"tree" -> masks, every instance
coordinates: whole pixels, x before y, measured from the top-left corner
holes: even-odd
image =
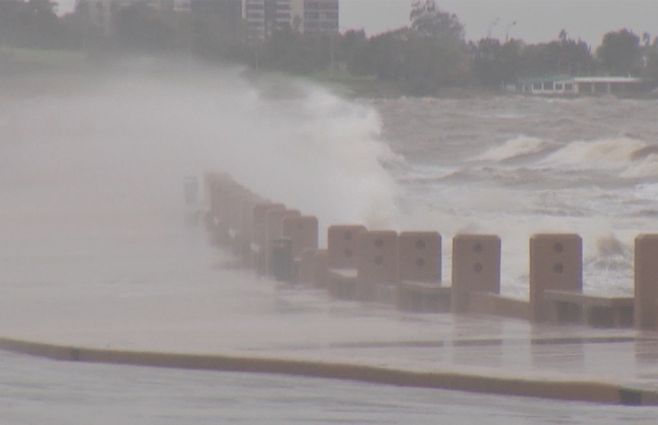
[[[502,84],[514,82],[518,76],[518,72],[521,62],[521,53],[523,46],[518,40],[510,40],[502,45],[498,39],[486,38],[479,41],[474,48],[475,52],[472,65],[474,75],[483,86],[493,88],[500,87]]]
[[[562,29],[559,34],[558,37],[558,38],[561,43],[565,43],[568,39],[568,37],[567,33],[565,29]]]
[[[332,55],[334,47],[333,35],[321,34],[302,34],[293,30],[290,26],[275,30],[272,34],[260,48],[257,65],[266,68],[279,70],[299,74],[306,74],[326,69],[331,65]]]
[[[543,43],[523,46],[520,63],[517,70],[519,76],[543,76],[553,74],[582,75],[590,74],[595,70],[594,61],[589,46],[585,42],[568,38],[565,31],[558,36],[560,40],[555,40],[548,43]]]
[[[5,1],[0,1],[0,43],[11,43],[15,42],[17,37],[18,21],[23,2],[19,0],[7,0]]]
[[[648,32],[644,32],[642,35],[642,40],[644,47],[649,47],[651,44],[651,36]]]
[[[658,85],[658,36],[653,42],[647,49],[646,58],[647,56],[647,62],[644,74],[647,79],[651,81],[654,86]]]
[[[341,62],[348,63],[352,61],[355,55],[361,50],[363,46],[367,44],[367,37],[364,30],[349,30],[340,36],[338,46],[338,58]]]
[[[121,47],[139,50],[156,51],[169,50],[175,46],[175,25],[167,20],[164,14],[144,3],[136,3],[120,8],[114,17],[114,24],[116,35],[116,39]]]
[[[64,37],[64,30],[55,12],[56,4],[49,0],[0,0],[0,41],[20,47],[37,48],[56,48],[61,47]]]
[[[618,75],[628,75],[638,73],[641,66],[641,61],[640,38],[631,31],[624,29],[614,32],[605,33],[601,46],[597,49],[597,56],[605,70],[611,74]]]
[[[421,37],[438,38],[449,38],[461,41],[464,41],[464,28],[456,15],[447,13],[440,10],[436,5],[435,0],[414,0],[410,14],[411,28],[418,33]]]
[[[408,39],[410,30],[406,28],[396,30],[387,32],[370,38],[357,52],[348,64],[348,70],[357,75],[373,75],[383,80],[389,80],[394,81],[403,79],[403,69],[405,58],[405,45]]]

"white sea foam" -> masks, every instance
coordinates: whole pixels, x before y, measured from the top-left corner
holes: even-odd
[[[501,145],[491,148],[475,159],[486,161],[501,161],[521,156],[539,152],[546,147],[546,143],[540,138],[524,136],[521,136],[508,140]]]
[[[647,143],[640,140],[624,137],[587,141],[574,141],[555,151],[539,162],[540,166],[563,169],[595,170],[600,169],[623,170],[633,159],[633,154],[639,150],[646,148]]]
[[[624,171],[620,173],[620,177],[633,179],[640,178],[653,177],[658,176],[658,154],[651,154],[643,158],[630,164]]]

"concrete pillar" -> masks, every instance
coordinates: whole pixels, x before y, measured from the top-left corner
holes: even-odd
[[[266,268],[267,219],[268,213],[274,210],[285,210],[285,206],[283,204],[263,203],[253,207],[253,224],[252,228],[253,232],[253,243],[250,250],[253,257],[251,262],[258,273],[265,273]]]
[[[442,276],[441,241],[441,235],[437,232],[403,232],[399,234],[398,245],[398,263],[400,280],[404,280],[420,282],[441,282]]]
[[[288,217],[283,220],[283,236],[292,240],[292,251],[294,257],[300,257],[302,253],[307,250],[318,250],[318,219],[313,216],[302,216],[298,217]]]
[[[530,290],[530,319],[536,322],[548,319],[542,292],[546,289],[578,292],[582,292],[583,279],[582,274],[582,240],[578,234],[538,234],[531,237],[530,242],[530,274],[529,278]]]
[[[251,244],[255,242],[254,237],[254,222],[253,218],[255,205],[263,204],[264,200],[254,196],[242,200],[240,208],[240,221],[238,235],[239,254],[245,264],[249,264],[251,257]]]
[[[373,283],[390,283],[399,281],[398,264],[398,236],[396,231],[366,231],[358,234],[357,239],[357,277],[360,282]]]
[[[295,279],[295,272],[294,261],[292,253],[292,243],[290,239],[286,238],[281,238],[272,240],[269,249],[269,269],[272,276],[278,281],[294,283]]]
[[[211,221],[216,222],[221,217],[222,197],[227,189],[228,186],[233,180],[227,175],[223,173],[208,173],[205,177],[205,182],[210,209],[209,214]]]
[[[300,211],[287,209],[272,209],[267,212],[266,219],[266,242],[283,237],[283,224],[285,219],[290,218],[297,218],[301,217]]]
[[[235,232],[240,228],[241,222],[242,204],[243,200],[250,198],[251,194],[239,187],[233,187],[227,194],[225,198],[225,205],[223,209],[224,221],[229,228]]]
[[[357,237],[359,233],[367,231],[365,227],[360,225],[334,225],[329,227],[328,232],[328,268],[356,268],[356,261]]]
[[[314,275],[315,257],[318,250],[307,250],[302,252],[299,256],[299,263],[297,277],[297,282],[308,285],[314,284],[315,279]]]
[[[252,209],[253,217],[253,236],[254,243],[264,247],[267,239],[267,216],[270,211],[279,210],[285,210],[285,205],[276,203],[271,203],[268,202],[264,203],[258,204]]]
[[[219,207],[219,202],[218,195],[221,188],[221,182],[227,177],[221,173],[207,173],[204,177],[205,186],[206,190],[206,195],[209,201],[210,213],[214,214],[218,211]]]
[[[327,284],[328,258],[328,254],[327,250],[322,249],[315,252],[313,267],[313,282],[316,287],[322,288],[326,288]]]
[[[465,312],[468,307],[468,292],[473,291],[500,294],[501,241],[499,237],[494,235],[458,235],[453,238],[452,279],[452,293],[451,308],[453,312]]]
[[[634,302],[634,320],[635,328],[642,329],[655,330],[658,326],[658,310],[657,306],[658,302],[658,234],[644,234],[638,236],[635,240],[635,248],[634,285],[635,289]]]
[[[300,212],[296,210],[279,209],[268,210],[266,217],[266,238],[264,246],[265,248],[265,262],[267,271],[271,273],[271,258],[272,250],[276,241],[283,238],[283,223],[286,218],[294,217],[296,218],[301,216]]]
[[[327,259],[327,250],[305,250],[300,256],[298,274],[298,282],[304,284],[322,288],[326,287]]]
[[[240,224],[239,229],[242,239],[249,244],[254,241],[254,222],[253,217],[254,213],[254,209],[257,205],[265,203],[262,199],[256,198],[249,198],[242,200],[241,205]]]

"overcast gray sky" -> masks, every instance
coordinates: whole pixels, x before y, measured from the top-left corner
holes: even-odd
[[[467,38],[476,40],[489,34],[499,38],[505,38],[506,34],[529,42],[548,41],[556,38],[561,29],[565,29],[571,38],[581,38],[596,47],[606,32],[623,28],[631,29],[640,35],[644,32],[648,32],[654,37],[658,36],[658,0],[436,0],[441,9],[457,14],[466,28]],[[411,0],[341,0],[341,29],[364,28],[369,35],[400,27],[408,23]],[[59,0],[61,12],[69,11],[76,0]]]

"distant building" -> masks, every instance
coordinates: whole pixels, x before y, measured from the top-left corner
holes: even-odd
[[[246,23],[247,29],[247,38],[250,40],[263,40],[271,36],[274,31],[283,29],[287,27],[293,28],[292,0],[244,0],[243,5],[243,17]]]
[[[556,96],[597,95],[612,94],[628,94],[637,93],[643,91],[647,86],[645,81],[639,78],[627,77],[582,77],[560,76],[552,76],[554,77],[535,78],[520,80],[516,85],[511,87],[513,91],[533,95]]]
[[[253,40],[263,40],[271,36],[273,32],[287,27],[299,32],[310,33],[337,34],[339,30],[339,0],[243,0],[243,16],[248,29],[248,39]]]
[[[306,33],[337,34],[339,30],[339,0],[76,0],[76,14],[83,17],[93,26],[98,28],[106,35],[111,35],[113,28],[113,18],[119,10],[129,5],[144,4],[161,11],[181,13],[189,13],[199,16],[212,16],[218,19],[217,24],[222,26],[223,30],[235,34],[242,34],[243,25],[248,41],[264,40],[270,37],[274,31],[287,28]]]
[[[180,12],[189,12],[191,3],[197,0],[76,0],[75,7],[75,13],[84,18],[93,26],[101,30],[103,34],[110,35],[113,30],[113,19],[117,12],[125,7],[136,4],[144,4],[157,10],[163,11]]]
[[[302,32],[307,33],[313,33],[336,34],[339,32],[339,0],[303,0],[303,7]]]

